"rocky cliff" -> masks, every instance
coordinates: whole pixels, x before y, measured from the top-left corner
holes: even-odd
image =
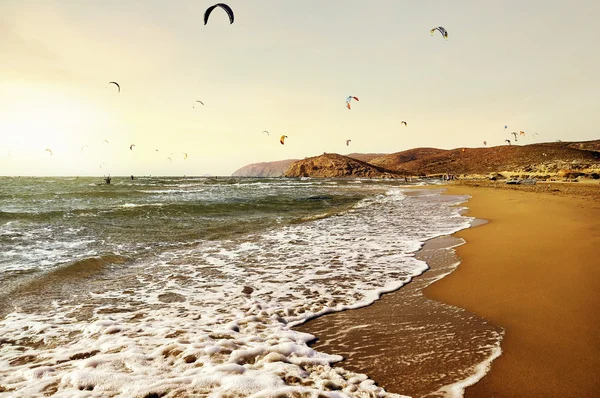
[[[372,159],[378,158],[387,155],[384,153],[368,153],[364,154],[360,153],[352,153],[345,155],[346,156],[360,161],[369,163]]]
[[[292,164],[285,173],[285,177],[344,177],[367,178],[396,178],[401,176],[400,171],[392,172],[381,167],[375,166],[365,162],[345,156],[337,154],[324,154],[324,155],[313,157],[298,161]]]

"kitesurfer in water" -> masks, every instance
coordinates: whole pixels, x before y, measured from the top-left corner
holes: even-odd
[[[110,184],[111,182],[111,178],[112,177],[108,176],[104,178],[106,184]]]

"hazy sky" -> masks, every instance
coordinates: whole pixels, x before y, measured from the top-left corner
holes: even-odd
[[[599,1],[486,1],[228,0],[236,15],[231,26],[223,10],[215,9],[207,26],[203,26],[203,12],[216,1],[0,0],[0,175],[176,175],[229,174],[248,163],[314,156],[326,152],[392,153],[410,148],[427,146],[445,148],[500,145],[516,130],[540,136],[519,140],[523,143],[562,140],[600,139],[600,49],[598,30]],[[449,40],[428,33],[431,28],[442,25],[449,31]],[[360,97],[351,110],[345,109],[345,98],[350,95]],[[282,134],[289,136],[284,147],[277,141]],[[120,82],[121,94],[108,81]],[[194,100],[205,103],[193,109]]]

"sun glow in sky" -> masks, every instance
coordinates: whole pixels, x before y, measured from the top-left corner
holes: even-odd
[[[208,24],[203,26],[203,11],[215,1],[150,1],[7,0],[0,3],[0,175],[176,175],[229,174],[248,163],[314,156],[326,152],[391,153],[415,147],[455,148],[502,144],[513,130],[540,134],[518,143],[598,139],[600,120],[600,53],[598,49],[596,19],[600,12],[600,1],[406,1],[228,0],[237,18],[231,26],[223,10],[214,11]],[[449,31],[449,40],[428,33],[431,28],[442,25]],[[347,95],[360,97],[351,110],[344,108]],[[277,141],[282,134],[289,136],[284,147]],[[121,94],[109,81],[120,82]]]

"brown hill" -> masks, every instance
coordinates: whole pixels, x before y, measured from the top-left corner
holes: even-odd
[[[595,140],[591,141],[575,142],[569,143],[565,143],[571,148],[591,151],[600,152],[600,140]]]
[[[371,164],[391,170],[397,170],[404,167],[402,165],[409,162],[448,152],[447,150],[432,148],[417,148],[378,157],[367,161]]]
[[[231,176],[246,177],[279,177],[283,176],[285,172],[291,164],[297,161],[297,159],[290,159],[279,161],[258,163],[247,165],[235,171]]]
[[[500,173],[507,176],[514,175],[542,177],[557,177],[573,178],[580,174],[585,174],[595,179],[600,172],[600,140],[579,142],[558,142],[523,145],[509,145],[485,148],[460,148],[448,150],[433,148],[417,148],[387,155],[353,153],[346,156],[331,154],[300,160],[289,160],[251,164],[236,171],[233,176],[269,177],[288,176],[335,177],[373,177],[390,176],[394,174],[409,175],[451,174],[458,175],[488,175],[494,173]],[[291,167],[294,162],[298,164]]]
[[[319,156],[313,157],[298,161],[291,165],[285,173],[285,177],[347,177],[370,178],[394,178],[399,177],[399,173],[391,172],[381,167],[375,166],[365,162],[345,156],[337,154],[325,154]]]
[[[365,154],[357,153],[346,154],[345,156],[361,161],[369,163],[372,160],[386,155],[387,154],[381,153],[369,153]]]
[[[573,143],[544,143],[521,146],[513,145],[484,148],[460,148],[449,150],[442,150],[430,148],[420,148],[393,154],[371,160],[371,164],[395,171],[408,172],[415,175],[440,174],[465,174],[516,173],[522,172],[534,175],[555,175],[566,170],[579,170],[594,171],[600,167],[600,152],[572,148]]]

